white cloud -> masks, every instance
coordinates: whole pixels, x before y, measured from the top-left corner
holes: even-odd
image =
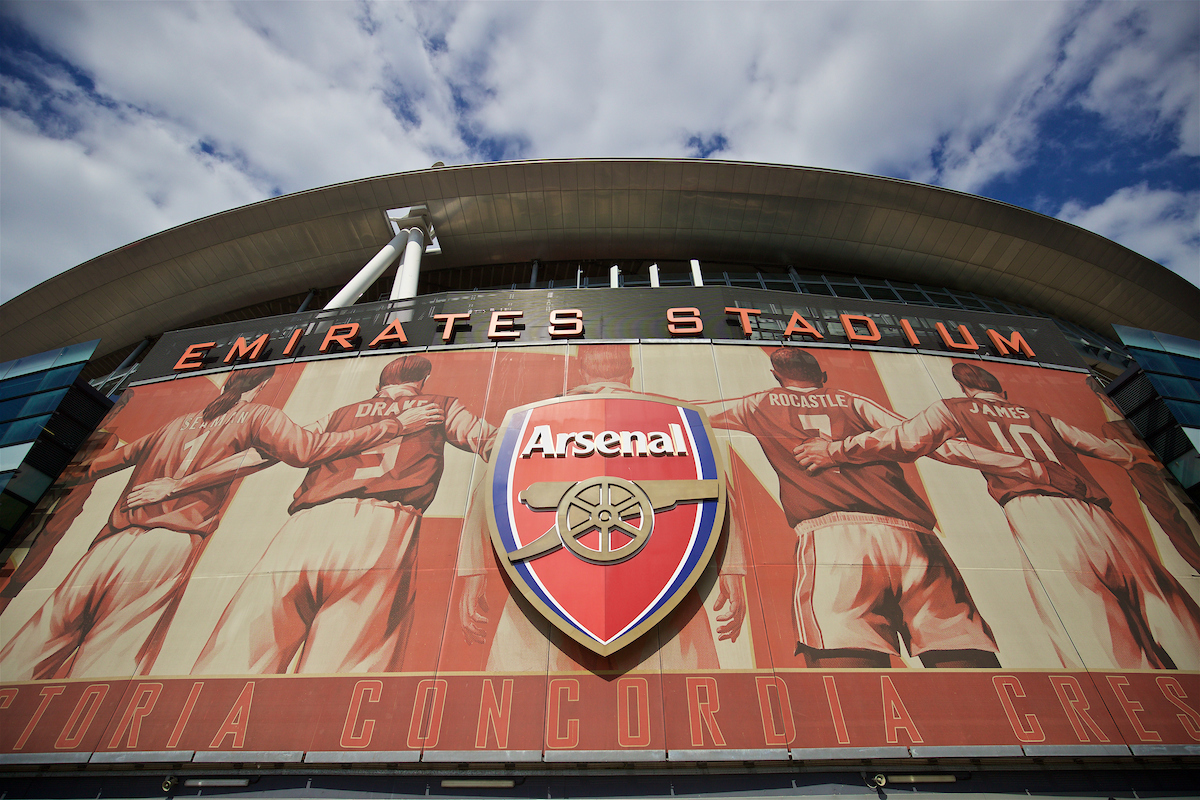
[[[1056,215],[1061,219],[1114,240],[1139,253],[1161,263],[1195,284],[1200,285],[1200,191],[1183,192],[1150,189],[1144,183],[1118,190],[1100,204],[1085,207],[1074,201],[1067,202]]]
[[[1165,137],[1179,155],[1200,153],[1200,87],[1195,3],[471,3],[65,3],[16,1],[2,6],[51,56],[43,59],[23,50],[21,68],[0,72],[4,169],[0,173],[0,300],[104,251],[169,226],[270,195],[383,173],[492,157],[683,156],[695,154],[694,139],[725,145],[714,157],[799,164],[899,176],[974,192],[1026,168],[1046,139],[1045,116],[1069,102],[1095,112],[1122,136]],[[79,221],[66,238],[59,233],[64,212]]]

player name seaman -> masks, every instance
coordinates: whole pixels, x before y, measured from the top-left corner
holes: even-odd
[[[545,457],[565,458],[568,454],[568,444],[571,448],[570,456],[586,457],[596,453],[606,457],[623,456],[688,456],[685,434],[679,424],[668,424],[669,432],[615,431],[607,430],[596,433],[588,430],[555,433],[549,425],[536,425],[520,454],[521,459],[530,458],[534,452],[539,452]]]

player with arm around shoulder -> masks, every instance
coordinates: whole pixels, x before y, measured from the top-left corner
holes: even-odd
[[[324,422],[326,430],[352,431],[381,419],[404,420],[404,435],[382,447],[322,463],[309,470],[289,507],[290,516],[229,602],[193,668],[194,673],[251,674],[288,672],[294,661],[296,672],[334,673],[396,671],[401,664],[412,622],[417,547],[421,517],[435,497],[444,469],[444,445],[449,444],[487,459],[495,436],[495,428],[469,412],[456,398],[423,393],[433,365],[425,356],[404,355],[384,365],[374,397],[338,408]]]
[[[132,506],[127,502],[132,488],[168,475],[175,480],[252,447],[293,465],[306,466],[380,444],[399,433],[399,426],[391,420],[353,432],[318,434],[301,429],[280,410],[253,401],[275,370],[268,367],[233,371],[225,383],[221,394],[200,412],[177,418],[157,431],[92,460],[84,477],[88,481],[130,466],[134,467],[126,488],[90,549],[45,603],[0,651],[0,665],[6,680],[148,674],[204,544],[219,523],[229,492],[228,483],[156,503]]]
[[[899,418],[866,397],[827,386],[827,375],[813,354],[799,347],[783,347],[771,352],[772,373],[779,387],[712,406],[712,426],[745,431],[755,436],[779,478],[781,506],[798,536],[793,611],[797,634],[797,654],[803,653],[810,667],[886,667],[899,652],[898,637],[928,667],[999,667],[994,636],[980,615],[959,572],[933,530],[937,519],[895,463],[856,465],[833,472],[810,475],[796,463],[792,452],[801,443],[822,437],[841,438],[888,424]]]
[[[1010,401],[998,378],[977,364],[956,363],[951,372],[966,396],[938,401],[918,415],[895,426],[846,438],[842,441],[804,443],[795,449],[797,464],[814,473],[848,464],[912,460],[959,436],[972,445],[1021,452],[1062,476],[1050,486],[1019,477],[985,473],[990,495],[1002,506],[1017,542],[1038,574],[1027,574],[1032,599],[1066,667],[1075,664],[1078,652],[1087,666],[1120,669],[1159,668],[1200,669],[1200,607],[1111,511],[1111,502],[1079,458],[1082,454],[1131,468],[1151,458],[1149,452],[1118,441],[1093,436],[1043,412]],[[1069,640],[1059,626],[1060,617],[1088,635]]]

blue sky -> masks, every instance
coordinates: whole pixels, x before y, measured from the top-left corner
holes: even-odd
[[[941,185],[1020,205],[1094,230],[1162,263],[1200,286],[1200,2],[1166,2],[582,3],[372,3],[0,2],[0,301],[94,256],[174,225],[271,196],[383,173],[499,159],[565,157],[700,157],[796,164],[871,173]]]

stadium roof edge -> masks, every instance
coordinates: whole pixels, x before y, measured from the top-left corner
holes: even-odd
[[[952,190],[888,178],[806,167],[687,159],[580,159],[507,162],[441,167],[367,178],[275,197],[189,222],[108,252],[48,280],[0,306],[0,355],[6,360],[92,338],[102,338],[99,357],[166,330],[180,328],[225,311],[344,282],[392,237],[383,211],[418,204],[430,207],[443,254],[424,259],[424,271],[533,260],[662,259],[791,264],[973,291],[1020,303],[1111,336],[1114,323],[1200,339],[1200,289],[1164,267],[1101,236],[1033,211]]]

